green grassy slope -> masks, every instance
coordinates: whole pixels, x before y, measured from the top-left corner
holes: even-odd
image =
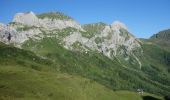
[[[82,32],[82,34],[84,37],[91,38],[95,36],[96,34],[100,34],[103,29],[104,29],[107,24],[106,24],[102,22],[97,22],[99,23],[87,24],[82,26],[85,31],[86,29],[86,32]]]
[[[159,33],[155,34],[149,39],[143,39],[143,48],[145,56],[146,57],[148,61],[150,66],[145,72],[149,74],[153,74],[149,76],[153,77],[151,78],[154,79],[168,86],[170,85],[170,54],[170,29],[168,29],[166,30],[160,31]]]
[[[142,100],[141,96],[137,93],[136,92],[120,91],[114,92],[111,90],[99,84],[94,81],[88,79],[73,75],[70,75],[62,73],[57,73],[45,71],[39,71],[21,66],[1,66],[0,69],[0,80],[1,78],[0,85],[0,99],[3,100],[114,100],[133,100],[135,97],[135,100]],[[158,98],[161,98],[154,95],[147,94],[143,94],[146,95],[152,96]]]
[[[37,54],[45,56],[52,60],[58,65],[56,69],[61,72],[65,72],[70,74],[79,75],[96,81],[102,84],[111,89],[116,90],[128,90],[135,91],[139,88],[143,88],[144,90],[148,92],[157,94],[166,95],[170,94],[170,89],[169,85],[162,82],[159,80],[162,80],[169,83],[170,82],[164,79],[170,79],[166,77],[169,75],[166,71],[166,75],[161,76],[156,79],[150,76],[153,76],[149,74],[148,75],[147,71],[152,71],[155,67],[151,69],[146,69],[151,67],[150,66],[148,62],[149,61],[146,61],[148,57],[146,57],[145,64],[141,67],[143,67],[142,70],[135,70],[131,68],[126,68],[121,65],[117,60],[118,59],[111,60],[105,56],[101,53],[90,51],[86,54],[86,53],[70,51],[65,49],[60,45],[59,45],[57,40],[54,38],[45,38],[41,41],[29,41],[27,42],[22,46],[26,49],[31,50]],[[155,73],[159,75],[159,72],[158,71]]]
[[[5,44],[0,44],[0,64],[1,62],[0,69],[0,100],[114,100],[131,100],[135,98],[135,100],[142,100],[141,96],[135,92],[123,91],[117,91],[115,92],[108,88],[100,84],[93,80],[87,79],[87,78],[76,75],[72,75],[57,71],[56,67],[49,61],[36,56],[36,55],[28,51],[19,49],[9,46],[3,45]],[[147,95],[152,96],[156,98],[161,98],[157,96],[145,93],[143,96]]]
[[[156,83],[155,86],[157,86],[158,84],[162,84],[165,86],[161,88],[164,90],[165,90],[169,91],[170,85],[170,71],[169,73],[170,67],[170,61],[169,63],[170,56],[170,52],[166,51],[166,50],[161,48],[160,46],[153,44],[143,44],[142,49],[143,47],[144,53],[144,57],[145,61],[143,62],[145,62],[141,70],[147,75],[147,77]]]
[[[47,18],[59,20],[74,20],[72,18],[60,12],[52,12],[48,13],[38,14],[37,17],[41,19]]]
[[[1,66],[15,65],[19,65],[17,64],[22,65],[28,67],[29,67],[39,70],[44,69],[48,66],[46,65],[50,66],[54,66],[53,65],[52,61],[45,59],[41,57],[37,57],[34,53],[30,52],[31,51],[23,50],[19,49],[12,46],[8,46],[2,43],[0,43],[0,60]]]

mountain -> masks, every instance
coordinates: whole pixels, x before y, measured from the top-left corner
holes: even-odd
[[[154,34],[154,35],[150,37],[150,41],[151,41],[167,49],[167,50],[170,49],[169,46],[170,48],[170,29],[165,30],[158,32],[160,33]]]
[[[155,34],[152,36],[151,35],[151,39],[155,39],[162,40],[166,42],[169,42],[170,44],[170,29],[168,29],[166,30],[160,31],[159,33]]]
[[[113,24],[109,25],[105,23],[101,22],[91,24],[81,25],[76,21],[72,18],[59,12],[53,12],[41,14],[37,14],[37,15],[32,12],[25,13],[18,13],[14,16],[13,21],[8,24],[9,25],[0,24],[0,41],[4,43],[9,45],[9,47],[13,46],[21,49],[22,50],[27,50],[24,52],[31,52],[36,54],[35,56],[45,61],[43,62],[48,62],[48,64],[42,64],[46,70],[44,72],[54,73],[55,75],[50,77],[57,76],[57,73],[61,73],[62,78],[64,73],[68,73],[68,76],[72,75],[76,77],[81,77],[80,79],[84,80],[88,79],[93,81],[100,85],[98,88],[101,86],[114,91],[126,90],[131,91],[135,91],[138,89],[142,89],[146,92],[156,94],[162,96],[170,94],[170,65],[169,61],[170,57],[170,53],[167,49],[163,49],[160,45],[157,44],[151,39],[144,41],[142,41],[129,33],[126,25],[118,21],[113,22]],[[68,82],[74,82],[74,79],[72,79]],[[34,61],[27,61],[34,64]],[[9,34],[11,35],[11,39],[9,39]],[[76,84],[79,86],[79,80]],[[50,81],[50,85],[54,82]],[[25,59],[23,54],[23,60]],[[70,87],[74,87],[72,84]],[[68,95],[66,94],[60,94],[63,95]],[[38,77],[40,78],[41,74]],[[31,57],[32,59],[35,57]],[[62,88],[64,88],[65,84]]]
[[[28,42],[29,42],[30,38],[34,41],[38,40],[42,40],[42,38],[46,38],[50,37],[57,38],[57,39],[66,49],[73,50],[77,50],[86,51],[95,50],[99,52],[101,52],[106,56],[112,59],[113,59],[118,55],[122,55],[126,57],[120,58],[120,62],[122,60],[128,64],[129,62],[123,59],[130,59],[127,55],[131,55],[131,59],[133,60],[135,65],[138,65],[138,68],[141,68],[141,65],[138,59],[133,53],[136,49],[139,53],[143,51],[139,50],[141,48],[140,43],[141,42],[137,39],[127,31],[127,29],[125,25],[117,21],[112,24],[113,25],[108,25],[103,23],[99,23],[87,25],[82,26],[75,21],[71,18],[62,14],[63,13],[54,12],[42,14],[35,15],[32,11],[27,13],[18,13],[14,16],[13,21],[6,26],[5,25],[1,25],[2,28],[3,26],[3,31],[8,30],[9,30],[9,33],[14,37],[10,39],[16,46],[21,47]],[[7,41],[7,35],[4,34],[8,33],[8,32],[3,32],[3,33],[1,37],[3,37],[2,42]],[[94,31],[97,30],[96,32]],[[79,45],[81,46],[76,46]]]

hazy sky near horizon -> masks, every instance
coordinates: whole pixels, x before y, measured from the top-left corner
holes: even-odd
[[[113,21],[118,20],[124,23],[128,28],[130,32],[139,38],[148,38],[155,33],[156,33],[162,30],[170,28],[170,0],[0,0],[0,22],[6,24],[10,22],[15,14],[15,13],[32,11],[35,13],[39,13],[55,11],[59,11],[65,13],[65,14],[70,16],[80,23],[81,24],[86,24],[99,22],[103,22],[109,24],[111,24]]]

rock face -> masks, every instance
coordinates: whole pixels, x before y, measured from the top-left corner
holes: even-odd
[[[5,42],[3,43],[8,43],[7,36],[8,38],[9,32],[12,35],[11,42],[12,43],[16,44],[17,46],[21,46],[22,44],[23,43],[30,38],[36,39],[40,39],[44,37],[43,36],[41,33],[45,32],[49,33],[49,31],[57,30],[61,30],[65,28],[70,27],[75,28],[75,29],[83,31],[80,24],[79,24],[75,21],[71,19],[64,20],[58,19],[51,19],[47,17],[46,17],[42,19],[38,18],[33,12],[29,12],[25,13],[17,13],[14,17],[11,23],[7,24],[9,25],[0,24],[0,29],[1,35],[0,33],[1,38],[0,41]],[[38,35],[40,36],[35,36]]]
[[[52,19],[47,18],[43,19],[39,19],[39,21],[41,24],[40,25],[45,28],[53,30],[54,29],[60,29],[60,30],[68,27],[72,27],[80,30],[84,30],[80,27],[82,26],[76,22],[72,20],[62,20]]]
[[[17,35],[18,37],[19,35],[15,29],[11,27],[7,26],[3,24],[0,24],[0,41],[5,43],[8,44],[9,44],[8,37],[10,33],[12,36],[11,40],[10,40],[13,44],[15,41],[15,43],[19,40],[16,39]]]
[[[61,42],[65,48],[72,50],[79,50],[83,52],[91,51],[97,51],[102,53],[106,56],[112,59],[116,57],[117,56],[124,56],[123,59],[127,61],[128,58],[129,60],[129,55],[133,56],[133,58],[141,67],[141,64],[139,60],[133,53],[133,51],[138,50],[141,48],[139,40],[129,33],[126,26],[122,23],[118,21],[114,21],[112,25],[108,25],[104,23],[97,23],[85,25],[81,26],[80,24],[66,16],[59,13],[54,13],[48,14],[48,13],[40,15],[36,15],[32,12],[27,12],[29,13],[17,13],[14,17],[13,21],[7,25],[0,24],[0,41],[5,42],[3,43],[8,43],[7,36],[8,38],[9,32],[12,36],[10,43],[14,43],[17,46],[22,47],[23,43],[24,43],[30,40],[41,41],[42,38],[46,38],[49,37],[53,38],[54,37]],[[74,48],[76,47],[81,47],[79,48]],[[74,46],[77,45],[79,46]]]
[[[113,30],[117,30],[122,29],[128,30],[125,24],[122,23],[118,21],[114,21],[116,22],[113,22],[111,26]]]
[[[115,22],[111,25],[107,25],[102,23],[98,23],[87,25],[84,27],[85,33],[80,31],[78,32],[73,33],[69,35],[64,38],[65,47],[68,49],[74,50],[75,49],[74,46],[77,42],[81,46],[80,50],[86,52],[90,50],[97,51],[103,54],[111,59],[119,59],[120,62],[127,62],[126,65],[130,62],[130,58],[134,62],[133,64],[134,66],[138,66],[138,68],[141,68],[142,64],[137,56],[132,52],[137,52],[140,54],[142,54],[142,50],[141,48],[140,41],[137,39],[126,30],[127,29],[125,25],[117,22]],[[96,33],[94,34],[91,33]],[[89,35],[86,34],[91,34]],[[125,66],[124,64],[123,66]],[[84,35],[85,34],[87,35]],[[92,37],[89,37],[90,36]]]
[[[92,50],[96,50],[100,52],[102,52],[107,56],[111,58],[111,54],[112,55],[116,56],[118,53],[116,52],[120,52],[117,50],[121,47],[125,48],[125,52],[128,53],[129,53],[137,48],[140,48],[140,44],[135,37],[130,34],[126,29],[125,25],[115,22],[113,22],[115,23],[111,25],[113,26],[107,25],[105,25],[103,29],[93,29],[96,30],[100,30],[100,31],[90,38],[83,37],[81,32],[72,34],[71,35],[66,37],[64,40],[66,43],[66,45],[68,48],[71,47],[72,44],[77,41],[86,46],[87,47],[91,48]],[[94,24],[93,24],[94,27],[96,25]],[[97,26],[98,24],[98,23],[96,24]],[[87,32],[86,34],[88,34]],[[88,32],[88,29],[87,30]]]
[[[0,24],[0,41],[6,43],[6,44],[13,43],[15,46],[20,47],[24,41],[25,42],[27,40],[29,40],[29,38],[34,38],[34,36],[39,34],[40,33],[42,32],[38,29],[33,29],[22,31],[17,31],[13,26],[9,25]],[[10,33],[11,37],[11,39],[9,42],[8,37]]]
[[[45,17],[42,19],[38,18],[33,12],[29,12],[27,13],[17,13],[14,17],[12,22],[19,23],[30,26],[42,27],[48,29],[62,29],[68,27],[75,27],[73,28],[84,30],[80,27],[82,26],[75,21],[70,19],[65,19],[67,20],[63,19],[64,20],[58,19],[54,19],[46,17]]]
[[[36,15],[32,12],[27,12],[29,13],[17,13],[14,17],[12,22],[20,23],[25,25],[34,26],[39,26],[40,25],[39,20]]]

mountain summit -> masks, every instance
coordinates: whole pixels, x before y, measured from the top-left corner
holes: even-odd
[[[128,30],[125,24],[124,24],[119,21],[114,21],[111,26],[112,26],[113,29],[119,29],[117,30],[122,29]]]
[[[35,14],[31,11],[32,12],[22,13],[17,13],[14,17],[12,21],[13,22],[19,23],[31,26],[39,26],[40,22],[39,24],[39,20]]]

